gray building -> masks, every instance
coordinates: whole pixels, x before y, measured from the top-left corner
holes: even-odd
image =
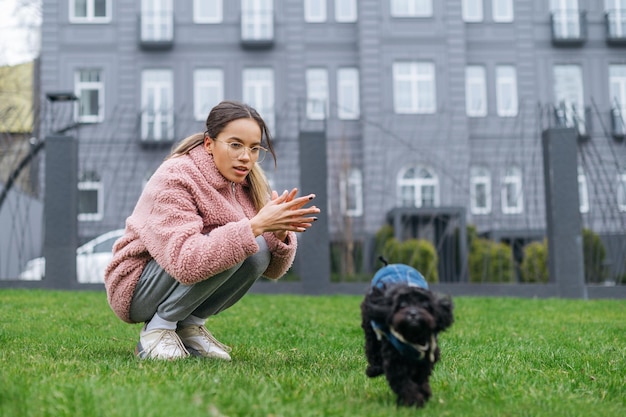
[[[197,0],[47,0],[43,2],[41,81],[44,134],[64,125],[79,139],[79,241],[123,226],[145,183],[176,141],[202,129],[209,109],[222,99],[242,100],[257,108],[271,127],[279,163],[263,162],[274,188],[281,190],[300,185],[299,138],[302,132],[319,132],[318,139],[327,143],[329,233],[334,241],[355,241],[370,249],[374,234],[386,223],[395,224],[398,237],[418,236],[431,239],[441,250],[452,229],[465,224],[475,225],[480,234],[513,243],[543,238],[546,229],[541,134],[547,127],[570,126],[578,131],[580,212],[585,225],[622,250],[626,228],[626,152],[623,117],[626,110],[626,0]],[[72,104],[47,102],[46,92],[73,91],[79,100]]]

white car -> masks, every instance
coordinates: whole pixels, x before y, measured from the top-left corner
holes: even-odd
[[[112,259],[112,249],[114,242],[123,235],[125,229],[117,229],[103,234],[86,243],[78,248],[76,257],[77,267],[77,281],[80,283],[104,283],[104,271],[106,267]],[[28,261],[24,270],[19,274],[19,279],[24,280],[42,280],[45,274],[45,259],[42,257]]]

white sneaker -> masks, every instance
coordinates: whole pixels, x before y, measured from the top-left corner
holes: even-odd
[[[174,330],[162,329],[157,329],[150,331],[146,331],[144,326],[140,333],[140,339],[137,345],[135,352],[138,357],[142,359],[160,359],[173,360],[188,357],[189,353]]]
[[[205,326],[191,325],[186,325],[178,328],[176,332],[184,345],[191,355],[225,360],[230,362],[231,358],[229,353],[232,349],[218,341],[206,328]]]

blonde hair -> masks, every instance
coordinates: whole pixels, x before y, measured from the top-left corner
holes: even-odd
[[[265,145],[272,156],[276,166],[276,156],[272,146],[271,139],[266,124],[257,111],[253,108],[246,104],[234,101],[223,101],[212,109],[207,118],[206,124],[207,130],[203,133],[196,133],[189,136],[180,141],[172,150],[166,159],[173,158],[188,154],[192,149],[203,144],[205,135],[214,140],[225,127],[231,121],[243,118],[250,118],[256,121],[259,125]],[[259,164],[255,163],[248,175],[248,181],[250,186],[251,198],[256,209],[258,211],[266,204],[271,194],[271,188],[263,170]]]

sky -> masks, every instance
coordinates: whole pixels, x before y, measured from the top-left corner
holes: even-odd
[[[39,28],[41,20],[39,11],[41,0],[0,0],[0,65],[15,65],[33,60],[39,54]]]

